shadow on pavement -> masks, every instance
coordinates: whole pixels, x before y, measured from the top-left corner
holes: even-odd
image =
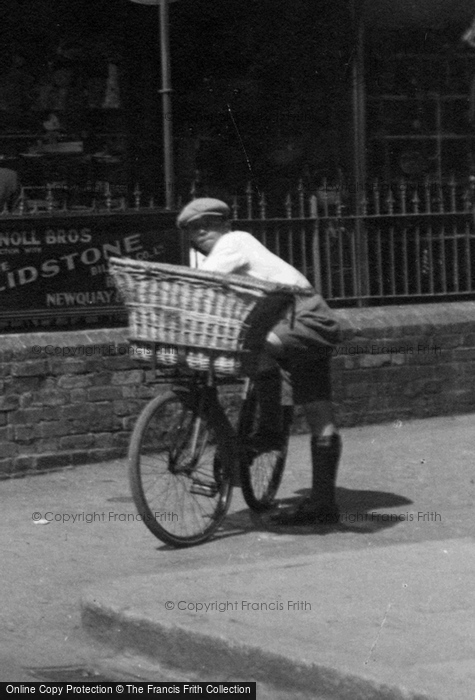
[[[411,500],[403,496],[390,492],[337,488],[337,500],[340,510],[340,522],[335,524],[297,526],[284,527],[273,524],[264,516],[263,520],[268,524],[269,529],[281,532],[299,534],[324,535],[336,532],[350,532],[360,534],[366,534],[390,528],[402,523],[406,518],[405,513],[394,513],[374,512],[384,508],[395,508],[412,504]],[[310,495],[310,491],[306,489],[300,489],[295,492],[300,495],[279,500],[279,510],[284,512],[295,507],[301,499]]]
[[[403,496],[390,492],[337,488],[337,498],[341,514],[340,522],[336,524],[292,526],[288,527],[273,524],[270,518],[278,509],[284,512],[295,507],[302,498],[309,495],[309,489],[302,489],[295,491],[298,495],[278,500],[274,510],[261,514],[253,512],[249,509],[245,509],[229,514],[223,524],[213,538],[221,540],[231,537],[241,536],[252,531],[269,531],[284,534],[315,535],[325,535],[336,532],[350,532],[360,534],[372,533],[391,528],[403,522],[406,518],[405,513],[390,513],[380,512],[384,508],[398,508],[410,505],[414,502]],[[173,550],[175,548],[163,545],[156,548],[161,551]]]

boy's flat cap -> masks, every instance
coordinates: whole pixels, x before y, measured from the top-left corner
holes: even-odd
[[[197,198],[188,203],[182,210],[178,216],[176,222],[178,227],[183,227],[195,220],[205,216],[220,216],[226,218],[230,216],[230,208],[226,203],[220,200],[212,198]]]

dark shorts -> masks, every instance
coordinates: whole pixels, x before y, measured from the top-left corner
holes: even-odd
[[[331,400],[331,360],[332,350],[339,341],[340,335],[340,327],[328,306],[321,296],[316,294],[310,297],[297,297],[295,307],[290,307],[272,330],[279,338],[282,344],[282,357],[275,358],[280,366],[284,381],[284,396],[288,396],[290,386],[294,404],[302,404],[320,400]]]

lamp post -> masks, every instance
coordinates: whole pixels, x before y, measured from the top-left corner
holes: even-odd
[[[138,4],[149,5],[158,5],[159,13],[161,69],[161,87],[160,92],[162,96],[162,117],[164,164],[165,204],[167,209],[172,209],[174,205],[175,195],[174,167],[173,158],[173,133],[171,93],[170,60],[168,4],[177,0],[130,0]]]

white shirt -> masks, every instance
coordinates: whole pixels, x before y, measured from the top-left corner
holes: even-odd
[[[212,250],[200,265],[200,269],[228,274],[230,273],[248,276],[275,283],[305,288],[312,287],[307,279],[295,268],[270,251],[249,233],[242,231],[232,231],[222,235],[215,244]]]

